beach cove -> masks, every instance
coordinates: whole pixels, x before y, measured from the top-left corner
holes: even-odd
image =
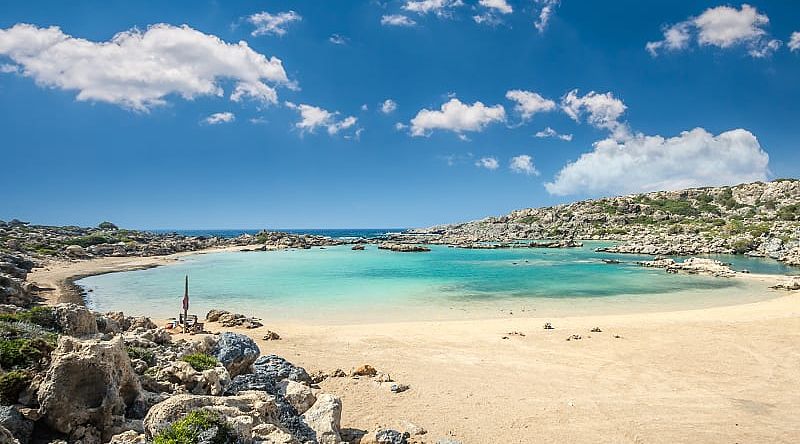
[[[793,415],[800,406],[800,393],[791,389],[798,376],[800,354],[795,346],[800,336],[800,308],[796,294],[767,289],[779,278],[741,273],[736,278],[758,285],[762,292],[757,302],[686,310],[674,309],[647,313],[541,317],[534,311],[465,320],[326,322],[269,319],[262,328],[238,331],[254,338],[264,354],[275,353],[309,369],[331,372],[338,368],[348,371],[366,362],[412,388],[398,395],[370,379],[328,378],[321,383],[322,389],[343,398],[342,425],[372,430],[378,426],[402,428],[398,421],[409,421],[427,429],[431,437],[450,436],[463,442],[486,442],[487,436],[496,442],[703,442],[768,440],[772,442],[791,442],[800,432]],[[106,258],[48,266],[49,270],[34,270],[29,279],[43,285],[69,281],[69,276],[169,263],[179,267],[176,257],[162,258]],[[261,340],[267,329],[281,333],[281,341]],[[670,279],[703,277],[669,275]],[[553,330],[542,329],[545,322],[552,323]],[[206,328],[214,331],[220,328],[211,322]]]

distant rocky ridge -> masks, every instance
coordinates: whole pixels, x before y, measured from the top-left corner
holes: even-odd
[[[795,266],[800,265],[800,180],[782,179],[769,182],[758,182],[722,187],[712,187],[656,192],[582,201],[550,207],[520,209],[508,214],[469,222],[416,229],[391,237],[391,242],[416,242],[452,245],[469,248],[480,248],[493,242],[503,246],[517,246],[519,240],[541,239],[564,240],[610,240],[619,242],[604,251],[658,255],[690,255],[714,253],[732,253],[773,258]]]

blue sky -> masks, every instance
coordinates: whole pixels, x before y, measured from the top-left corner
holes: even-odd
[[[22,218],[36,223],[93,225],[106,219],[135,228],[350,227],[419,226],[478,218],[524,207],[548,205],[589,197],[685,186],[722,184],[800,175],[800,124],[800,29],[800,7],[790,2],[639,2],[411,0],[386,2],[350,1],[6,2],[0,15],[0,154],[2,159],[0,219]]]

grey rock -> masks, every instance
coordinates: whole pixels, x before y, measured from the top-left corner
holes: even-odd
[[[247,336],[237,333],[223,332],[212,352],[212,353],[225,367],[232,377],[249,372],[253,364],[260,354],[260,350],[254,341]]]
[[[29,442],[33,429],[33,421],[26,418],[13,406],[0,406],[0,427],[4,427],[6,429],[22,444],[26,444]]]

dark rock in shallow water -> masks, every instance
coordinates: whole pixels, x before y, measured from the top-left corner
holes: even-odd
[[[212,353],[225,367],[232,377],[248,372],[251,366],[259,355],[260,350],[254,341],[247,336],[235,333],[227,332],[221,334],[219,339]]]

